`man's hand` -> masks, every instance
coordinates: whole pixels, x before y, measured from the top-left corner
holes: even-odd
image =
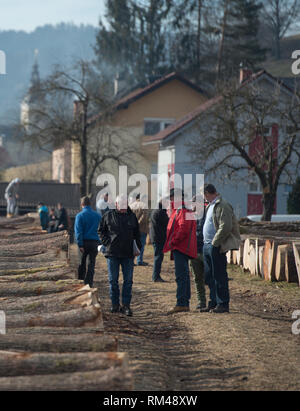
[[[79,249],[81,253],[84,253],[84,249],[85,248],[81,247]]]

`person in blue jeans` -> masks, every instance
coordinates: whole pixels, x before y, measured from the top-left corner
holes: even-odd
[[[161,277],[161,268],[164,257],[163,249],[166,239],[167,228],[169,219],[166,209],[163,209],[162,200],[158,203],[158,209],[153,210],[150,217],[150,239],[153,245],[154,251],[154,261],[152,279],[153,282],[165,282]]]
[[[74,225],[76,242],[77,242],[81,255],[81,260],[78,269],[78,279],[84,280],[84,283],[89,285],[92,289],[93,286],[94,272],[99,242],[98,230],[101,219],[101,216],[91,208],[90,198],[87,196],[82,198],[81,203],[82,211],[76,216]],[[85,267],[88,259],[88,269]]]
[[[238,223],[231,205],[224,200],[218,193],[215,187],[211,184],[206,184],[204,188],[204,196],[209,205],[206,210],[206,215],[203,230],[203,234],[204,244],[203,251],[205,275],[206,282],[210,290],[210,300],[207,307],[199,310],[200,312],[229,313],[230,296],[228,283],[227,264],[226,253],[230,250],[234,250],[239,248],[240,240],[240,236]]]
[[[128,206],[127,196],[121,195],[116,199],[116,209],[108,211],[104,214],[100,226],[100,239],[105,248],[104,254],[107,260],[111,306],[111,312],[116,313],[120,312],[128,316],[132,316],[132,312],[131,307],[133,279],[134,263],[134,255],[133,246],[135,241],[138,248],[141,249],[140,233],[138,221],[135,215]],[[120,299],[119,276],[121,266],[123,276],[122,299],[122,307],[120,304]]]

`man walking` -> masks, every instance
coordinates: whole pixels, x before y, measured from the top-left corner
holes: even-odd
[[[136,194],[136,201],[133,202],[130,206],[131,210],[133,211],[137,218],[139,225],[141,245],[140,254],[137,258],[137,265],[140,266],[148,266],[148,263],[147,263],[143,261],[144,249],[145,248],[147,235],[149,231],[149,217],[148,208],[145,202],[140,201],[140,194]]]
[[[96,212],[92,210],[91,205],[90,198],[86,196],[82,198],[81,203],[82,211],[76,216],[75,223],[75,235],[77,243],[81,253],[81,261],[78,270],[78,278],[82,280],[92,288],[93,286],[94,272],[96,259],[98,252],[99,239],[98,230],[101,219],[100,215]],[[88,258],[88,268],[86,271],[86,264]]]
[[[11,218],[16,215],[18,214],[17,199],[18,201],[19,196],[18,191],[19,193],[20,179],[18,178],[13,179],[6,188],[5,193],[5,198],[7,202],[7,218]]]
[[[111,307],[111,313],[121,312],[128,316],[132,316],[132,311],[130,307],[132,296],[133,275],[134,265],[134,240],[140,250],[142,245],[140,239],[139,225],[135,215],[128,206],[127,196],[121,195],[116,199],[116,210],[107,211],[102,218],[100,226],[100,239],[105,248],[104,254],[107,259],[108,272],[110,289]],[[119,275],[120,266],[121,266],[123,275],[122,300],[122,308],[120,304]]]
[[[167,314],[170,314],[189,311],[189,304],[191,296],[190,278],[189,271],[189,258],[197,258],[196,222],[189,214],[193,212],[187,209],[184,204],[184,194],[181,192],[181,201],[179,205],[174,202],[174,189],[171,189],[170,193],[170,197],[172,213],[167,228],[167,239],[163,249],[164,253],[170,251],[173,253],[175,265],[175,274],[177,286],[177,292],[176,296],[177,300],[177,305]]]
[[[210,290],[210,300],[207,308],[200,309],[201,313],[211,311],[215,313],[220,313],[229,312],[229,305],[230,299],[228,283],[227,264],[226,253],[230,250],[238,249],[240,242],[239,226],[231,205],[221,198],[212,184],[207,184],[204,188],[204,195],[209,204],[206,213],[205,223],[203,228],[204,244],[203,250],[205,273],[206,280]]]
[[[166,239],[167,229],[169,218],[166,209],[163,208],[161,199],[158,204],[159,208],[152,211],[150,218],[150,239],[153,245],[154,251],[154,262],[152,278],[152,282],[165,282],[161,277],[161,268],[164,257],[163,249]]]

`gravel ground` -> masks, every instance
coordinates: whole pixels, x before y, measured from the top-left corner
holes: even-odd
[[[239,267],[233,266],[228,267],[231,301],[230,313],[223,314],[201,313],[197,311],[194,285],[192,280],[191,312],[171,315],[166,314],[175,304],[176,287],[173,263],[167,255],[163,264],[162,275],[167,283],[155,283],[151,282],[153,255],[152,246],[146,246],[145,260],[149,263],[149,267],[135,267],[132,305],[133,317],[129,318],[121,314],[111,314],[109,310],[110,306],[106,262],[105,258],[100,254],[97,259],[95,284],[98,288],[104,315],[104,324],[106,333],[117,336],[119,343],[119,351],[128,353],[131,367],[134,373],[135,391],[152,391],[251,390],[300,390],[300,335],[292,334],[292,314],[294,310],[300,310],[300,288],[295,284],[275,283],[271,284],[245,273]]]

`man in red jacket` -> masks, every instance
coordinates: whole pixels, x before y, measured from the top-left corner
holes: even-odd
[[[189,302],[191,297],[191,293],[189,269],[189,258],[197,258],[196,220],[191,218],[192,211],[187,209],[184,204],[184,196],[182,192],[181,197],[181,203],[176,205],[174,202],[174,189],[170,189],[170,197],[172,213],[167,228],[167,238],[164,247],[163,252],[166,253],[170,251],[173,253],[175,265],[175,274],[177,286],[177,292],[176,296],[177,300],[177,305],[167,314],[170,314],[189,311]]]

